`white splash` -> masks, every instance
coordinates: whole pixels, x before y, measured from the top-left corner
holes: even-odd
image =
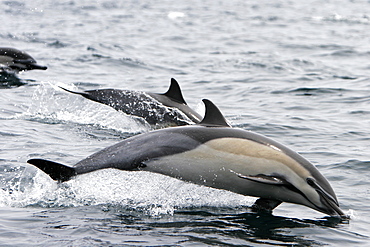
[[[218,207],[237,208],[251,205],[255,199],[230,192],[184,182],[173,178],[158,174],[147,172],[142,172],[122,171],[114,169],[104,169],[79,176],[67,182],[58,184],[41,171],[37,170],[31,183],[23,185],[24,189],[12,192],[11,196],[8,191],[0,191],[0,206],[24,207],[32,205],[44,207],[73,207],[97,205],[118,205],[141,211],[153,216],[164,214],[173,214],[176,209],[194,207]]]
[[[350,219],[354,219],[357,218],[357,212],[355,210],[351,209],[349,209],[346,213],[345,211],[345,215],[347,215]]]
[[[186,15],[182,12],[170,11],[167,16],[168,16],[168,18],[173,20],[181,18],[184,18]]]
[[[92,125],[108,129],[112,129],[121,132],[139,133],[148,131],[151,127],[147,124],[143,124],[144,120],[140,123],[133,118],[115,110],[108,106],[82,98],[84,97],[66,92],[57,86],[76,91],[79,90],[73,85],[69,84],[45,82],[39,85],[33,94],[31,103],[26,112],[19,115],[16,117],[34,119],[51,123],[56,122],[71,122],[86,125]]]

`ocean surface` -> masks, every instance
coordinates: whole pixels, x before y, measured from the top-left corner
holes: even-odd
[[[370,14],[370,2],[358,0],[256,1],[221,0],[217,1],[152,1],[146,0],[108,1],[73,0],[59,1],[46,0],[18,1],[0,1],[0,46],[16,48],[25,51],[35,58],[39,64],[49,66],[47,71],[29,71],[0,79],[0,246],[327,246],[370,246]],[[208,98],[218,106],[233,126],[265,135],[298,152],[313,163],[330,182],[336,193],[342,210],[350,216],[350,220],[340,220],[299,205],[283,203],[271,214],[253,213],[250,209],[254,198],[183,182],[166,176],[144,172],[131,172],[108,169],[85,174],[59,185],[36,168],[26,163],[29,158],[43,158],[72,165],[91,154],[131,136],[153,130],[150,125],[103,105],[63,91],[58,86],[80,91],[104,88],[126,89],[158,93],[165,93],[172,78],[178,79],[187,103],[201,114],[205,111],[200,99]]]

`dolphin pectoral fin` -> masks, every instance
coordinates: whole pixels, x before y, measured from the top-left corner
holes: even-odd
[[[77,175],[75,168],[51,161],[40,159],[31,159],[26,162],[37,167],[43,171],[47,174],[54,180],[61,182],[67,181],[71,179],[73,176]]]
[[[289,184],[288,182],[283,179],[275,176],[271,176],[260,174],[255,176],[251,176],[245,175],[231,171],[233,172],[239,177],[245,179],[256,182],[261,183],[263,183],[273,185],[285,185]]]
[[[260,174],[256,176],[248,176],[232,171],[234,173],[239,177],[245,179],[256,182],[261,183],[272,185],[285,185],[288,183],[285,180],[275,176],[269,176],[261,174]],[[262,211],[273,212],[271,211],[282,203],[282,201],[272,199],[260,198],[256,200],[256,201],[251,207],[253,211]]]
[[[251,206],[252,210],[256,212],[261,211],[265,211],[270,212],[282,203],[282,201],[270,199],[262,198],[260,198],[256,200],[256,202]]]

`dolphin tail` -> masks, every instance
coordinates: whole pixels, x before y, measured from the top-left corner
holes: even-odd
[[[37,167],[43,171],[47,174],[54,180],[61,182],[67,181],[71,179],[73,176],[77,175],[75,168],[71,167],[58,163],[55,162],[42,159],[31,159],[26,162]]]
[[[78,92],[66,89],[66,88],[60,86],[58,87],[70,93],[77,94],[89,99],[89,94],[84,92]]]

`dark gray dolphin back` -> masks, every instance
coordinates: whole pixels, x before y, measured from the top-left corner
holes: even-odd
[[[170,125],[181,126],[200,122],[201,116],[189,107],[187,105],[183,98],[180,87],[175,79],[171,79],[171,85],[167,92],[163,94],[148,93],[130,90],[106,89],[90,90],[83,92],[75,92],[62,88],[69,92],[81,95],[86,98],[113,107],[116,111],[121,111],[129,115],[137,116],[142,118],[152,125]]]
[[[102,150],[77,163],[74,167],[77,173],[80,174],[106,168],[115,168],[123,170],[133,170],[139,167],[144,161],[183,152],[193,149],[200,145],[201,143],[191,137],[176,132],[156,130],[152,132],[138,135],[127,139],[117,144]]]
[[[28,60],[35,63],[36,61],[30,55],[25,52],[13,48],[1,47],[0,48],[0,56],[6,56],[11,57],[15,59],[24,60]]]

